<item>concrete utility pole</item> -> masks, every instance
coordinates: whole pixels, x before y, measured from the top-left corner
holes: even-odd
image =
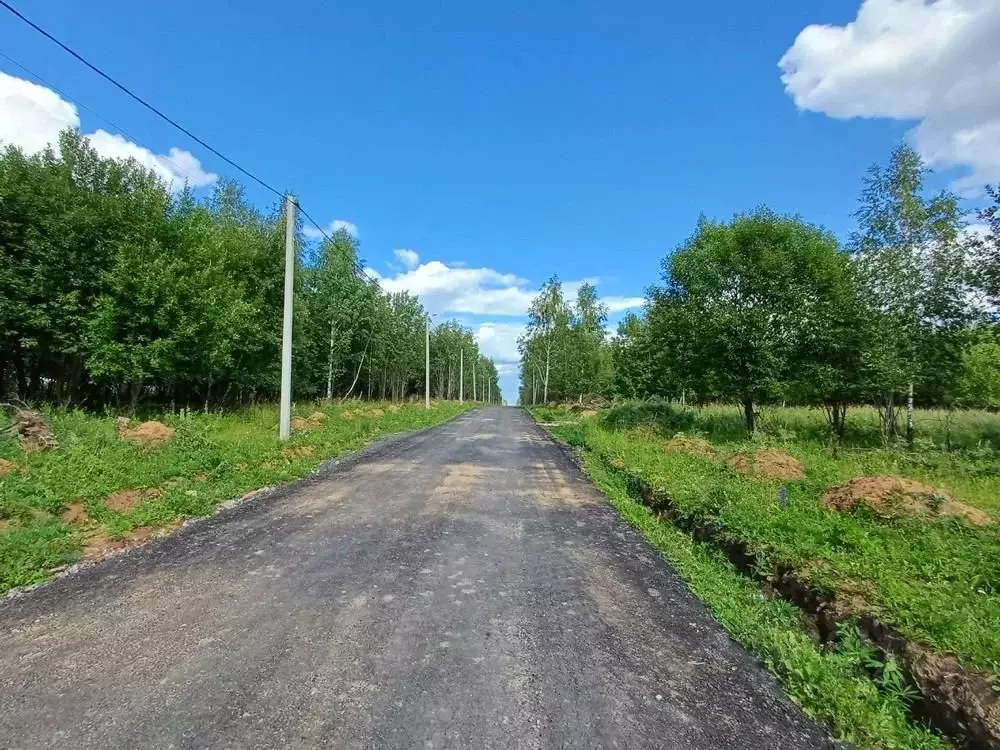
[[[459,399],[460,403],[464,403],[464,349],[460,349],[460,367],[459,390]]]
[[[288,440],[290,436],[291,406],[293,312],[295,256],[295,199],[290,193],[285,196],[285,264],[283,317],[279,426],[279,436],[281,440]]]
[[[430,317],[426,317],[425,332],[425,409],[430,409],[430,367],[429,344],[429,333]]]
[[[477,368],[476,363],[473,363],[472,372],[472,379],[473,393],[472,400],[475,401],[477,400],[476,373]]]

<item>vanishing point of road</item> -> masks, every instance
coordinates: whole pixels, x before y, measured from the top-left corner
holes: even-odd
[[[0,602],[0,748],[276,748],[280,747],[463,748],[649,747],[664,748],[806,748],[829,746],[828,738],[785,698],[772,678],[715,623],[662,558],[622,520],[558,447],[519,409],[472,411],[438,427],[381,442],[284,489],[233,507],[124,556],[95,564],[20,597]]]

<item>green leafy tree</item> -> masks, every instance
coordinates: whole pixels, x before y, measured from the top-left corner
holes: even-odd
[[[908,394],[908,438],[912,440],[914,391],[921,388],[932,390],[943,381],[954,380],[959,366],[958,334],[968,319],[968,311],[966,247],[959,240],[961,221],[956,197],[946,191],[927,198],[923,188],[929,171],[912,148],[902,144],[891,153],[888,167],[872,166],[866,178],[856,216],[860,225],[852,240],[863,287],[873,314],[874,328],[865,357],[883,418],[886,438],[894,436],[899,393]]]
[[[962,352],[962,371],[958,388],[961,403],[965,406],[995,409],[1000,409],[1000,345],[996,341],[984,340],[972,344]]]
[[[682,362],[682,377],[702,390],[735,400],[742,405],[746,429],[752,434],[756,426],[756,406],[779,395],[788,379],[802,363],[798,359],[807,330],[823,315],[831,283],[830,275],[841,263],[835,240],[827,233],[796,218],[779,216],[765,209],[738,216],[730,223],[715,223],[702,218],[694,235],[664,262],[664,287],[654,295],[653,307],[667,305],[675,336],[691,342]]]

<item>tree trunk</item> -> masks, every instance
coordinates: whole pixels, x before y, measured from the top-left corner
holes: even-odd
[[[743,402],[743,412],[745,425],[748,433],[751,437],[754,436],[756,424],[756,417],[753,400],[749,398],[745,398]]]
[[[327,377],[326,400],[331,402],[333,398],[333,376],[334,354],[334,341],[335,333],[334,322],[331,318],[331,320],[328,355],[328,370]]]
[[[543,387],[543,402],[548,405],[548,390],[550,370],[550,355],[551,347],[549,344],[546,348],[546,366]]]
[[[907,428],[906,435],[908,447],[912,450],[914,442],[914,386],[912,380],[909,384],[907,402]]]
[[[130,383],[130,389],[129,408],[130,416],[134,416],[136,412],[138,401],[141,394],[142,382],[137,380]]]

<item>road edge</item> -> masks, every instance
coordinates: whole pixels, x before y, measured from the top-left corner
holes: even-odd
[[[483,407],[470,407],[434,425],[385,434],[360,448],[323,461],[307,475],[282,484],[264,486],[218,503],[209,514],[186,519],[173,529],[165,529],[141,543],[111,551],[98,558],[78,561],[57,572],[42,582],[11,589],[0,597],[0,608],[8,606],[8,602],[25,598],[61,580],[72,577],[101,565],[111,565],[124,558],[145,552],[168,540],[175,539],[203,524],[228,520],[221,517],[227,514],[235,516],[241,511],[259,506],[263,501],[274,502],[303,487],[307,487],[351,468],[364,460],[381,457],[389,453],[391,448],[412,437],[444,427],[467,414],[477,411]]]

